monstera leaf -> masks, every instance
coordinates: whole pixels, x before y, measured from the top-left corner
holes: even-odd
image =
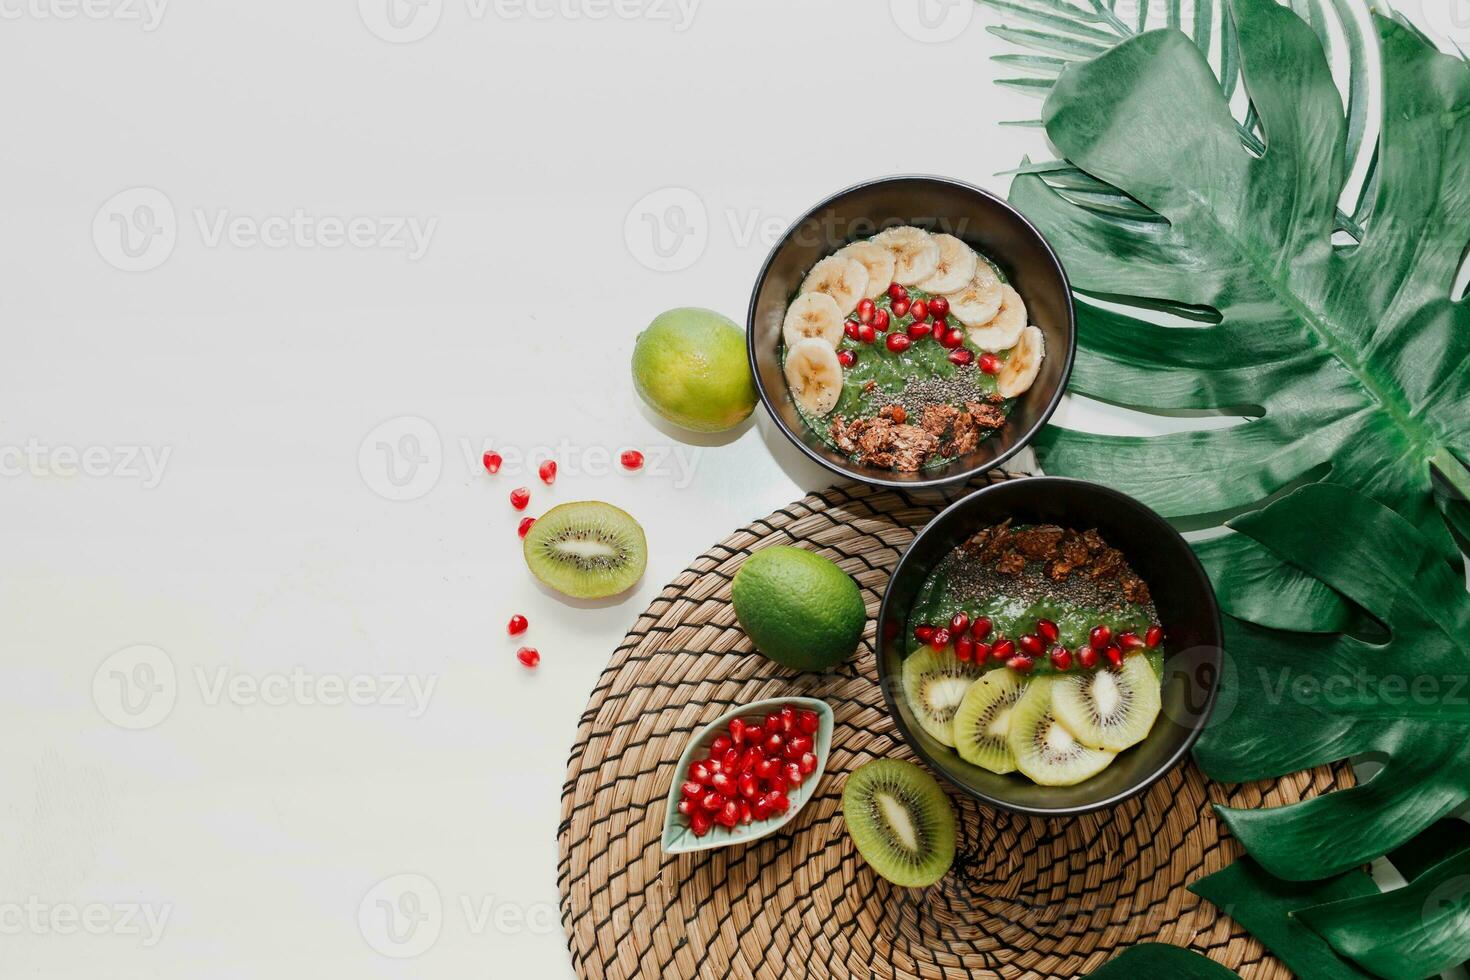
[[[1088,975],[1095,980],[1137,980],[1141,978],[1170,978],[1174,980],[1236,980],[1237,975],[1230,970],[1196,953],[1166,944],[1146,943],[1128,948]]]
[[[1052,239],[1079,293],[1079,351],[1073,389],[1107,401],[1155,412],[1222,411],[1250,417],[1240,425],[1147,438],[1124,438],[1050,428],[1036,445],[1046,471],[1118,484],[1167,515],[1201,522],[1256,506],[1294,483],[1324,479],[1358,488],[1408,518],[1443,561],[1460,561],[1449,527],[1464,529],[1464,511],[1452,499],[1470,495],[1470,477],[1462,463],[1470,446],[1470,312],[1450,293],[1470,236],[1470,71],[1397,23],[1378,19],[1383,65],[1383,124],[1368,194],[1358,216],[1345,223],[1338,209],[1350,141],[1359,135],[1343,107],[1318,37],[1295,13],[1268,0],[1237,0],[1232,5],[1239,61],[1261,150],[1253,153],[1201,48],[1178,30],[1146,32],[1061,72],[1044,107],[1046,132],[1073,168],[1058,187],[1055,173],[1023,173],[1014,182],[1011,198]],[[1236,534],[1199,545],[1230,612],[1272,626],[1327,632],[1347,625],[1342,601]]]

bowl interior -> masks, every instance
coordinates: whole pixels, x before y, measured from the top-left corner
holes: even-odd
[[[1218,606],[1208,579],[1188,544],[1164,519],[1130,497],[1096,484],[1060,478],[1038,477],[995,484],[954,504],[920,533],[896,569],[880,611],[879,635],[886,638],[878,657],[879,680],[896,722],[908,741],[934,769],[977,798],[1016,811],[1039,814],[1077,813],[1109,805],[1144,789],[1184,755],[1203,728],[1213,704],[1222,656],[1223,637]],[[1080,530],[1096,528],[1108,543],[1120,549],[1149,587],[1167,638],[1161,715],[1146,740],[1123,753],[1101,774],[1074,787],[1042,787],[1017,774],[998,775],[964,761],[956,752],[929,736],[915,719],[902,692],[901,671],[905,639],[915,626],[908,618],[919,589],[934,566],[977,530],[1009,518],[1020,524],[1051,523]]]
[[[747,330],[753,369],[762,398],[785,433],[812,458],[835,471],[866,482],[895,486],[920,486],[956,482],[1000,463],[1022,448],[1052,413],[1064,390],[1074,352],[1074,322],[1070,290],[1061,265],[1039,232],[1005,201],[971,185],[932,177],[900,177],[869,183],[837,194],[792,226],[773,251],[753,293]],[[857,465],[810,432],[801,420],[783,378],[779,353],[786,309],[812,265],[835,250],[896,225],[912,225],[957,236],[993,260],[1026,301],[1030,321],[1042,330],[1048,352],[1033,388],[1015,403],[1007,425],[971,454],[942,467],[910,474]]]

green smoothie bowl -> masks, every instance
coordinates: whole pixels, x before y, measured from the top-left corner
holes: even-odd
[[[1208,722],[1215,705],[1223,659],[1222,619],[1209,579],[1187,542],[1162,517],[1132,498],[1104,486],[1070,479],[1039,477],[994,484],[948,507],[916,537],[890,579],[878,619],[880,685],[899,731],[931,768],[984,803],[1031,815],[1069,815],[1104,808],[1141,792],[1185,756]]]

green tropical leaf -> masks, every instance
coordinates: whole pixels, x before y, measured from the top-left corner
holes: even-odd
[[[1372,619],[1373,633],[1289,634],[1231,618],[1226,624],[1228,674],[1236,689],[1199,742],[1195,755],[1206,775],[1233,783],[1273,777],[1369,753],[1382,758],[1382,769],[1361,785],[1279,808],[1250,810],[1216,809],[1253,858],[1275,877],[1291,880],[1317,880],[1355,868],[1398,847],[1470,798],[1470,598],[1462,582],[1414,525],[1371,499],[1339,485],[1319,483],[1305,486],[1268,507],[1235,520],[1231,525],[1282,562],[1320,580]]]
[[[1458,550],[1431,489],[1430,460],[1470,497],[1470,439],[1470,313],[1449,295],[1470,234],[1470,126],[1451,124],[1470,112],[1470,69],[1386,19],[1378,19],[1385,82],[1383,120],[1372,199],[1362,211],[1362,243],[1344,249],[1333,244],[1352,130],[1316,33],[1291,11],[1267,0],[1237,0],[1231,6],[1243,76],[1266,141],[1261,156],[1243,149],[1239,127],[1201,50],[1179,31],[1151,31],[1063,71],[1043,112],[1048,134],[1069,163],[1166,220],[1150,221],[1075,199],[1043,173],[1017,176],[1011,198],[1051,238],[1079,292],[1079,356],[1071,385],[1084,394],[1148,411],[1217,410],[1250,416],[1243,425],[1150,438],[1123,438],[1050,428],[1036,445],[1046,471],[1128,485],[1129,491],[1169,516],[1207,522],[1258,505],[1295,482],[1325,478],[1359,488],[1410,519],[1441,558],[1458,562]],[[1229,611],[1276,627],[1301,621],[1320,631],[1343,626],[1342,603],[1237,536],[1202,547],[1213,570],[1232,569],[1222,591]],[[1193,329],[1156,324],[1148,312],[1160,303],[1212,311],[1218,322]],[[1085,302],[1090,294],[1132,307],[1126,313]]]
[[[1237,974],[1223,966],[1197,953],[1178,947],[1156,943],[1146,943],[1127,948],[1087,976],[1095,980],[1133,980],[1168,977],[1172,980],[1238,980]]]

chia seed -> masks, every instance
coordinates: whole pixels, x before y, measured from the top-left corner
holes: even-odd
[[[978,385],[978,369],[972,365],[959,368],[952,377],[926,376],[910,376],[895,400],[912,416],[921,418],[924,407],[931,405],[951,405],[962,408],[966,402],[985,401],[988,393]]]

